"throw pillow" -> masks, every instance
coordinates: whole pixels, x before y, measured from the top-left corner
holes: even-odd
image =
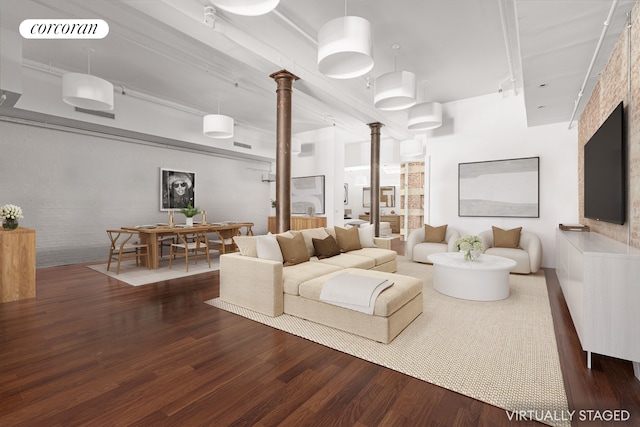
[[[358,234],[361,247],[365,248],[368,247],[376,247],[374,240],[375,229],[373,224],[363,224],[358,227]]]
[[[290,266],[309,261],[310,258],[307,249],[303,235],[300,233],[291,238],[283,236],[277,235],[276,238],[281,250],[284,262],[284,266]]]
[[[263,236],[257,236],[256,251],[258,258],[262,259],[266,259],[276,261],[283,262],[283,258],[281,250],[279,245],[276,239],[276,236],[272,234],[270,234]]]
[[[358,227],[354,227],[347,229],[339,227],[334,227],[336,234],[336,239],[339,247],[342,252],[347,252],[353,250],[361,249],[362,247],[360,243],[359,236]]]
[[[445,243],[446,230],[448,225],[446,224],[441,226],[435,227],[425,224],[425,237],[424,242],[433,243]]]
[[[323,239],[313,238],[312,240],[316,255],[319,259],[323,259],[338,255],[341,253],[336,240],[330,235]]]
[[[504,230],[494,226],[492,226],[494,243],[494,247],[513,248],[520,249],[519,244],[522,227],[520,227],[508,230]]]
[[[310,256],[315,256],[315,251],[314,246],[312,240],[313,238],[322,239],[326,238],[328,235],[324,228],[315,228],[311,229],[306,229],[299,231],[290,231],[293,235],[300,233],[303,235],[308,252]]]
[[[234,236],[233,239],[236,244],[237,245],[241,255],[245,256],[254,257],[258,257],[257,250],[257,236]]]

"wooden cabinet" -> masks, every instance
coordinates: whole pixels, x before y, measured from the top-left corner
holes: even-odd
[[[35,230],[20,227],[16,229],[9,231],[0,230],[0,303],[36,297],[36,262],[35,239]]]
[[[325,227],[327,226],[327,218],[318,216],[291,216],[291,230],[298,230],[314,228]],[[268,231],[275,234],[276,232],[276,220],[275,216],[268,216]]]
[[[380,222],[389,222],[391,227],[391,232],[396,234],[400,234],[400,215],[380,215]],[[370,221],[370,215],[359,215],[360,220]]]
[[[636,377],[640,379],[640,289],[637,282],[640,275],[640,250],[593,232],[558,231],[556,237],[556,272],[583,350],[587,352],[587,366],[591,368],[591,353],[595,353],[632,361]]]

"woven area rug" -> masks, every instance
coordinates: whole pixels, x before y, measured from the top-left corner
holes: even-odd
[[[529,276],[510,275],[510,297],[506,300],[491,302],[479,302],[462,300],[440,294],[432,288],[432,266],[410,262],[399,256],[398,273],[423,279],[424,312],[389,344],[384,344],[288,315],[273,318],[215,299],[206,302],[211,305],[346,353],[504,409],[507,417],[512,411],[526,411],[536,419],[550,425],[570,426],[570,422],[562,419],[568,407],[543,271]]]
[[[159,260],[159,267],[156,271],[142,266],[136,265],[135,260],[128,260],[121,263],[120,273],[116,275],[116,266],[113,262],[110,269],[111,270],[107,271],[107,263],[101,264],[89,265],[86,267],[124,282],[132,286],[139,286],[177,278],[189,276],[217,270],[219,269],[219,256],[211,254],[211,266],[210,269],[205,259],[199,258],[197,265],[191,260],[189,264],[189,272],[186,271],[184,259],[178,259],[173,262],[172,268],[169,268],[169,262],[168,258]]]

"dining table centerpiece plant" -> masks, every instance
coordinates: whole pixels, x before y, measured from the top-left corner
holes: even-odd
[[[11,204],[6,204],[0,208],[0,216],[3,221],[3,228],[7,230],[12,230],[18,228],[18,219],[24,218],[23,215],[22,209],[18,206]]]
[[[484,246],[482,240],[478,236],[472,235],[465,235],[456,241],[455,245],[458,250],[464,253],[464,259],[468,261],[474,261],[484,250]]]
[[[201,211],[198,207],[193,207],[190,203],[184,208],[180,209],[180,213],[184,214],[186,218],[186,225],[192,227],[193,225],[193,217],[198,214],[202,212]]]

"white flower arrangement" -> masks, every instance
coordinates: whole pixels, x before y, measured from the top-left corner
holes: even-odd
[[[23,215],[22,209],[18,206],[11,204],[6,204],[0,208],[0,218],[5,219],[14,220],[24,218]]]
[[[466,235],[456,241],[455,244],[457,249],[465,253],[465,260],[473,260],[477,256],[484,251],[484,247],[482,241],[478,236],[470,235]]]

